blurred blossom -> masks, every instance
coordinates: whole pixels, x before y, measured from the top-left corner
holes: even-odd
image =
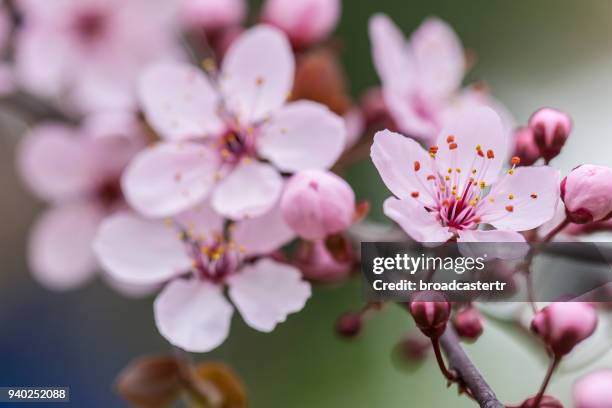
[[[87,119],[84,125],[79,128],[57,123],[43,123],[32,129],[22,140],[18,154],[18,169],[24,181],[34,194],[51,204],[51,208],[46,211],[34,225],[29,242],[29,262],[35,277],[44,285],[52,289],[70,289],[83,283],[91,277],[98,266],[90,247],[99,223],[103,217],[125,206],[119,183],[121,172],[130,159],[144,144],[144,138],[139,125],[131,114],[98,114]]]
[[[356,260],[351,244],[350,240],[341,234],[337,234],[324,239],[312,241],[302,241],[295,256],[295,265],[300,268],[305,278],[312,281],[323,282],[337,282],[345,279],[354,271]]]
[[[581,224],[608,219],[612,216],[612,168],[604,166],[590,165],[580,165],[570,172],[563,180],[561,184],[561,196],[565,205],[568,218],[575,223]]]
[[[549,305],[537,313],[533,319],[531,325],[531,329],[541,338],[554,354],[558,358],[568,354],[576,345],[592,335],[596,328],[598,320],[596,311],[594,307],[587,303],[571,302],[557,302]]]
[[[476,307],[471,305],[456,312],[453,321],[453,325],[458,335],[465,339],[476,340],[483,333],[483,320],[482,316]]]
[[[589,374],[580,379],[574,386],[573,393],[575,408],[610,408],[612,405],[612,370],[608,369],[602,369]]]
[[[539,226],[552,218],[559,198],[559,172],[549,166],[512,168],[500,176],[508,145],[500,118],[491,108],[477,107],[454,119],[439,134],[437,144],[426,151],[415,141],[387,130],[376,133],[371,151],[371,157],[383,181],[395,196],[387,199],[384,204],[384,213],[396,222],[414,239],[421,242],[445,242],[457,235],[459,241],[524,242],[524,237],[517,231],[526,231]],[[481,224],[490,224],[496,230],[477,230]]]
[[[511,121],[510,115],[502,105],[492,99],[486,92],[472,93],[473,89],[461,90],[462,81],[466,71],[466,60],[461,42],[448,24],[438,18],[428,18],[413,34],[407,42],[402,33],[386,15],[378,14],[371,18],[369,30],[374,64],[382,83],[383,94],[386,105],[399,129],[411,137],[420,139],[428,143],[432,142],[442,127],[449,121],[476,106],[485,105],[497,110],[506,123]]]
[[[154,303],[155,321],[161,334],[172,344],[192,352],[207,352],[219,346],[228,335],[234,308],[225,297],[224,290],[228,288],[228,296],[247,324],[259,331],[270,332],[290,314],[301,310],[311,293],[310,286],[295,267],[262,256],[275,250],[293,238],[293,234],[283,221],[277,208],[260,217],[242,221],[231,226],[224,236],[223,219],[207,204],[200,204],[193,209],[180,214],[173,220],[166,221],[145,219],[126,212],[114,215],[104,221],[94,242],[94,249],[102,265],[116,279],[135,285],[166,284]]]
[[[520,158],[520,164],[528,166],[534,164],[540,157],[540,152],[535,142],[532,129],[528,127],[523,127],[516,129],[514,138],[515,140],[514,155]]]
[[[331,167],[344,148],[346,131],[343,120],[322,105],[309,101],[285,103],[292,87],[294,76],[294,58],[287,40],[283,33],[272,27],[258,26],[247,31],[230,46],[218,75],[204,75],[194,67],[182,64],[156,64],[146,70],[141,78],[139,92],[145,115],[150,124],[164,141],[139,154],[128,167],[121,183],[130,204],[143,215],[157,217],[174,215],[198,203],[210,194],[212,206],[222,215],[234,219],[265,214],[278,201],[284,184],[280,171],[290,173],[305,169]]]
[[[304,170],[293,175],[288,181],[281,200],[281,208],[284,219],[291,228],[301,237],[309,240],[322,239],[329,235],[343,231],[351,225],[355,214],[355,195],[349,184],[342,178],[328,171],[318,170]]]
[[[10,16],[4,5],[0,5],[0,57],[6,57],[8,50],[10,35],[12,28],[12,24]],[[0,64],[0,96],[13,92],[15,89],[15,85],[14,70],[11,64],[1,61]]]
[[[191,29],[203,29],[208,32],[214,32],[234,26],[240,25],[246,17],[247,9],[247,5],[246,0],[179,0],[181,3],[181,19],[186,26]]]
[[[304,47],[323,40],[334,30],[340,17],[341,9],[341,4],[340,0],[266,0],[262,13],[262,20],[267,23],[274,25],[286,32],[294,46],[299,47]]]
[[[336,332],[340,337],[347,338],[353,338],[357,336],[361,332],[363,325],[363,317],[362,313],[356,312],[346,312],[337,319],[335,329],[336,327]]]
[[[542,108],[533,114],[529,120],[529,128],[532,129],[534,141],[538,147],[541,155],[547,163],[559,154],[567,139],[572,129],[572,121],[568,114],[558,110],[549,108]]]
[[[61,98],[67,95],[69,105],[81,111],[90,111],[103,108],[134,108],[135,81],[144,65],[155,60],[174,57],[177,53],[176,44],[177,27],[173,2],[154,0],[17,0],[17,6],[22,14],[24,21],[17,34],[16,53],[16,67],[19,80],[26,90],[38,96],[48,98]]]

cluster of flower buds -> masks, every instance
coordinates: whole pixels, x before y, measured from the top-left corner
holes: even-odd
[[[515,132],[515,156],[520,157],[522,165],[530,165],[536,162],[539,158],[543,158],[547,164],[560,153],[572,129],[572,121],[568,114],[558,110],[550,108],[542,108],[534,113],[530,118],[527,127],[520,127]]]
[[[595,308],[591,304],[576,302],[555,302],[544,308],[536,314],[531,323],[531,328],[544,342],[555,358],[558,359],[568,354],[578,344],[592,335],[596,328],[598,320]]]

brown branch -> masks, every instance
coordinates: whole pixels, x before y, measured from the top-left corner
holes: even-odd
[[[456,333],[452,327],[448,326],[443,334],[440,338],[440,343],[448,361],[449,367],[457,373],[461,381],[469,390],[471,395],[481,408],[504,408],[504,404],[499,401],[493,391],[484,379],[465,352],[459,343],[459,339]]]

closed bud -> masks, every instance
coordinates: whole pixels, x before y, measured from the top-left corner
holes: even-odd
[[[520,408],[563,408],[563,404],[557,399],[553,397],[548,395],[544,395],[541,399],[537,406],[535,405],[537,401],[536,402],[537,397],[532,397],[527,400],[520,405]]]
[[[344,279],[348,277],[352,271],[355,263],[354,253],[349,240],[341,234],[337,234],[324,239],[313,241],[305,241],[301,242],[296,254],[295,263],[302,272],[305,278],[309,280],[323,282],[336,282]]]
[[[361,331],[363,323],[363,316],[359,313],[347,312],[339,317],[336,323],[336,333],[340,336],[346,338],[352,338],[358,335]]]
[[[287,184],[281,200],[281,209],[284,220],[298,235],[305,239],[312,240],[323,239],[329,235],[341,232],[352,224],[355,213],[355,195],[349,184],[338,176],[330,172],[322,170],[305,170],[293,175]]]
[[[571,302],[557,302],[549,305],[537,313],[533,319],[531,324],[531,328],[546,344],[557,359],[569,353],[576,345],[592,335],[596,328],[598,320],[596,311],[589,303]]]
[[[469,306],[462,309],[455,314],[453,322],[453,326],[460,337],[471,340],[475,340],[483,333],[483,324],[482,317],[478,309],[473,306]]]
[[[341,5],[339,0],[267,0],[263,7],[263,13],[262,18],[264,22],[278,27],[286,33],[296,47],[304,47],[320,41],[326,38],[334,30],[339,18]]]
[[[444,332],[450,315],[451,305],[441,293],[437,292],[419,292],[413,298],[408,307],[410,312],[414,319],[417,326],[427,337],[434,338],[441,336]]]
[[[576,408],[608,408],[612,406],[612,370],[608,369],[603,369],[592,373],[582,378],[574,384],[573,394],[574,404]]]
[[[536,162],[540,157],[540,153],[538,147],[535,142],[532,129],[528,127],[523,127],[516,129],[514,134],[515,146],[514,155],[520,158],[520,165],[529,166]]]
[[[530,118],[528,126],[533,132],[534,140],[540,151],[540,155],[548,162],[559,154],[567,139],[572,129],[572,122],[570,117],[565,113],[555,109],[549,108],[542,108],[534,113]]]
[[[565,205],[568,218],[574,223],[581,224],[604,220],[612,216],[612,169],[608,167],[595,165],[581,165],[572,170],[561,182],[561,197]]]

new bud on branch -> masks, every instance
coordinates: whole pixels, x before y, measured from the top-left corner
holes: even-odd
[[[528,127],[517,128],[514,134],[515,146],[515,156],[520,157],[520,165],[529,166],[535,163],[540,157],[540,153],[538,147],[535,142],[532,129]]]
[[[462,309],[455,314],[453,322],[453,325],[458,335],[466,339],[475,340],[482,334],[483,330],[482,316],[476,307],[473,306],[469,306]]]
[[[533,133],[534,140],[540,151],[540,155],[548,162],[559,154],[567,139],[572,129],[572,122],[570,117],[565,113],[555,109],[549,108],[542,108],[534,113],[529,120],[529,127]]]
[[[612,398],[612,370],[608,369],[604,369],[592,373],[584,377],[575,383],[573,392],[574,404],[576,408],[605,408],[611,406]]]
[[[596,311],[594,307],[587,303],[571,302],[557,302],[549,305],[536,314],[531,324],[531,328],[546,344],[555,357],[559,358],[569,353],[576,345],[592,335],[596,328],[598,320]]]
[[[305,239],[311,240],[322,239],[328,235],[341,232],[352,224],[355,211],[355,195],[349,184],[341,178],[330,172],[319,170],[305,170],[294,175],[287,184],[281,200],[281,208],[284,220],[298,235]]]
[[[427,336],[431,338],[436,338],[441,336],[444,332],[450,315],[451,305],[441,293],[437,292],[420,292],[415,295],[413,299],[409,304],[408,308],[415,321],[418,328]]]
[[[606,219],[612,216],[612,169],[604,166],[590,165],[581,165],[572,170],[569,175],[564,178],[561,184],[561,196],[565,205],[568,218],[573,222],[578,224],[582,224]]]

